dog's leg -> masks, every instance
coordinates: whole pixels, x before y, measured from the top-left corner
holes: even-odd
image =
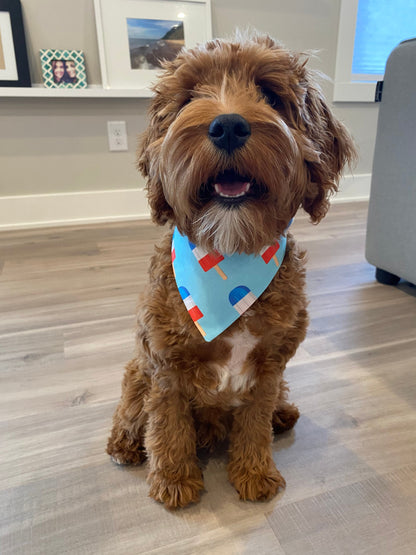
[[[271,453],[272,431],[272,417],[276,404],[276,398],[278,394],[274,376],[270,375],[270,380],[264,375],[253,393],[253,399],[235,410],[233,424],[230,436],[230,458],[228,468],[229,478],[239,493],[241,499],[248,500],[266,500],[276,495],[280,487],[284,487],[285,481],[275,466]]]
[[[288,388],[286,383],[282,380],[278,402],[273,414],[272,420],[273,432],[276,434],[282,433],[287,431],[294,427],[300,415],[298,408],[294,404],[288,403],[287,398]]]
[[[140,464],[145,460],[146,456],[144,445],[144,431],[146,424],[147,416],[144,410],[144,400],[149,388],[144,376],[140,370],[137,359],[133,359],[127,366],[122,385],[122,396],[113,418],[113,426],[111,434],[108,441],[107,452],[117,464]]]
[[[150,496],[156,500],[165,504],[167,508],[172,509],[185,506],[199,500],[199,493],[203,488],[202,473],[197,463],[196,450],[196,436],[191,409],[187,400],[174,387],[169,387],[162,390],[154,383],[146,407],[149,417],[146,435],[146,448],[149,455],[149,461],[150,471],[148,479],[150,486]]]
[[[282,380],[280,386],[278,401],[274,410],[272,420],[273,432],[277,434],[287,431],[294,427],[300,415],[298,408],[293,404],[289,403],[287,399],[289,389],[286,382]],[[280,354],[283,359],[281,363],[283,369],[289,360],[294,356],[300,343],[305,338],[309,318],[305,307],[298,312],[296,323],[287,332],[280,348]]]

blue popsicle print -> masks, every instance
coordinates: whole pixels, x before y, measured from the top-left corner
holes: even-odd
[[[184,300],[186,298],[191,294],[189,292],[185,287],[181,286],[177,288],[178,289],[182,299]]]
[[[231,305],[235,308],[240,315],[244,313],[257,299],[257,298],[251,291],[247,286],[241,285],[234,288],[229,294],[229,301]]]

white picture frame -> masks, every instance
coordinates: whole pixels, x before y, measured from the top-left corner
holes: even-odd
[[[100,63],[103,89],[135,89],[146,90],[151,95],[150,86],[155,80],[160,70],[157,64],[159,55],[174,57],[181,45],[192,47],[199,43],[203,43],[212,38],[211,7],[210,0],[186,0],[182,1],[168,0],[94,0]],[[159,25],[161,29],[160,38],[155,29]],[[173,36],[177,40],[163,39],[167,36]],[[176,29],[176,35],[171,34]]]

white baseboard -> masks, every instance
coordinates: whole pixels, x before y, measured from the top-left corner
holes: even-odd
[[[144,190],[123,189],[113,190],[33,195],[7,196],[0,197],[0,230],[20,229],[96,223],[129,220],[146,219],[150,217],[146,196]],[[362,174],[354,176],[349,175],[344,177],[340,185],[340,191],[331,201],[335,203],[368,200],[370,188],[371,174]]]
[[[339,188],[339,192],[333,197],[332,202],[334,203],[338,203],[368,200],[370,195],[371,175],[370,173],[366,174],[347,175],[342,178]]]
[[[128,220],[145,219],[150,218],[148,204],[144,190],[123,189],[119,190],[111,190],[67,193],[28,195],[0,197],[0,230],[13,229],[21,229],[106,222]]]

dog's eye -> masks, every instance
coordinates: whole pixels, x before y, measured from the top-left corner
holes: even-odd
[[[285,105],[283,100],[272,90],[268,88],[262,86],[261,91],[261,92],[267,103],[274,109],[278,111],[282,111],[285,109]]]
[[[192,101],[191,97],[188,97],[179,101],[178,112],[180,111]]]

